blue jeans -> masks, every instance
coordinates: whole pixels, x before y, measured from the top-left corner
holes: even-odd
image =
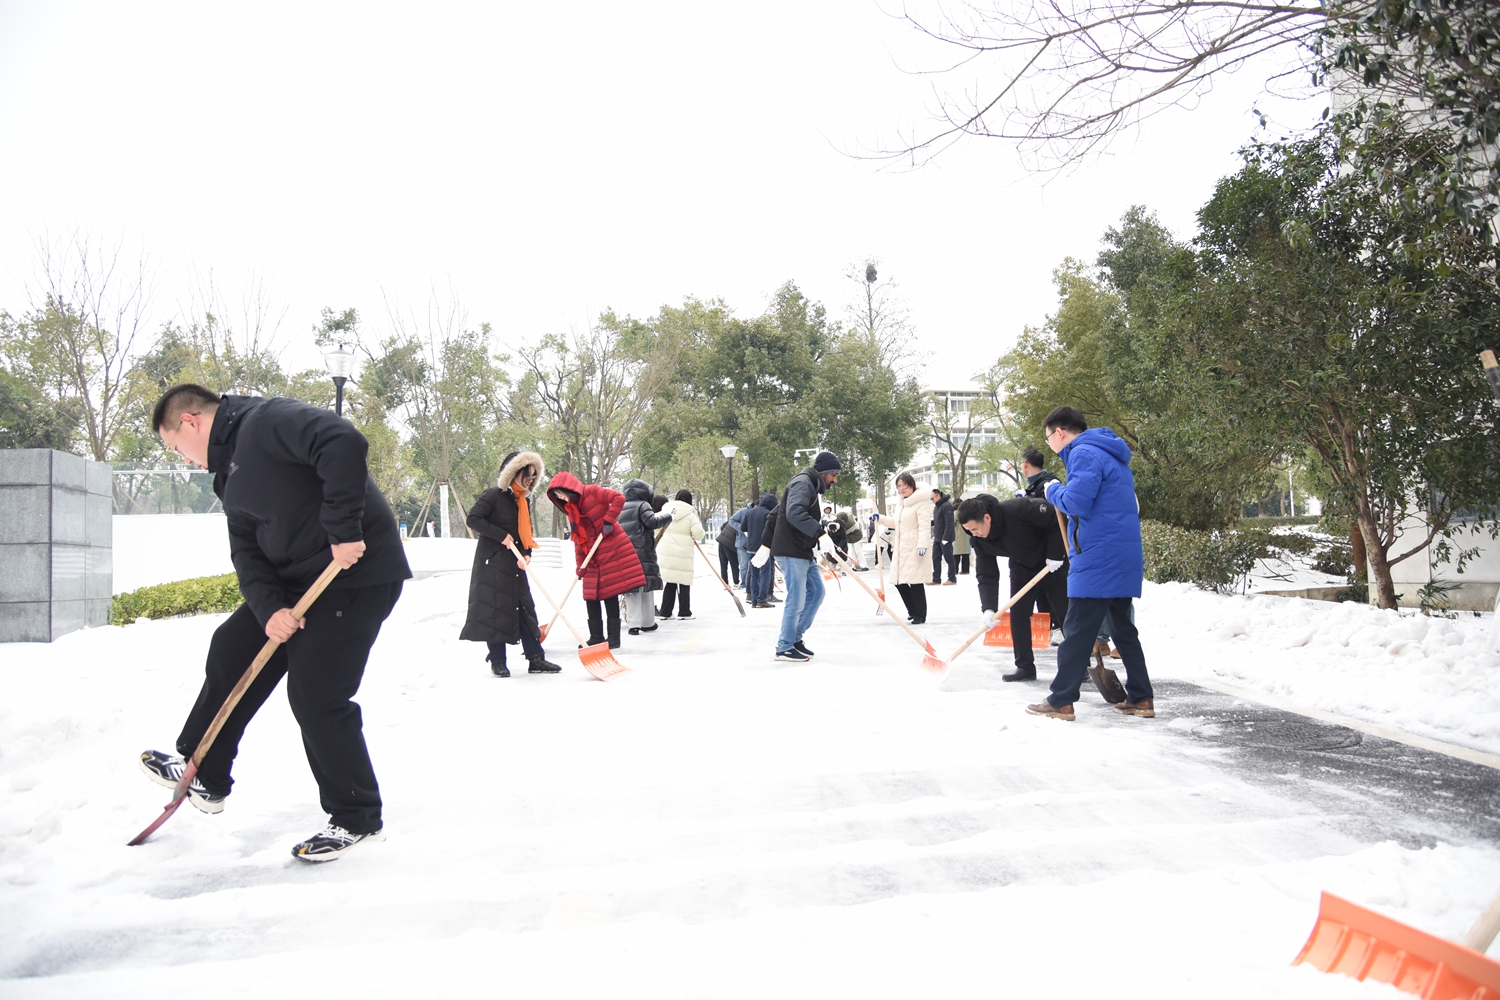
[[[1112,619],[1114,639],[1127,673],[1125,688],[1128,701],[1133,702],[1154,698],[1138,633],[1133,621],[1133,603],[1131,598],[1092,598],[1070,597],[1063,629],[1064,637],[1057,654],[1058,668],[1047,701],[1057,708],[1077,702],[1101,624],[1107,615]]]
[[[744,583],[748,594],[749,580],[749,576],[751,569],[750,564],[750,560],[753,554],[748,549],[736,547],[736,552],[739,560],[740,578]]]
[[[759,567],[749,564],[747,571],[748,575],[747,594],[753,604],[767,602],[773,588],[774,578],[774,569],[768,560],[766,565]]]
[[[825,587],[821,573],[811,559],[777,556],[776,561],[781,570],[786,588],[781,629],[777,646],[777,653],[785,652],[801,641],[816,615],[825,595]],[[769,576],[769,566],[764,568]]]

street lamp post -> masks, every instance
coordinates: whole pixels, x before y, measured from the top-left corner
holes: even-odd
[[[733,460],[739,449],[734,444],[727,444],[719,449],[728,461],[728,496],[726,518],[734,514],[733,499]]]
[[[324,353],[325,364],[336,387],[336,413],[342,417],[343,390],[345,384],[353,374],[356,358],[355,352],[341,343]]]

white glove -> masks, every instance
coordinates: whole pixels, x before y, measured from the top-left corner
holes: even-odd
[[[918,547],[917,551],[919,556],[926,556],[927,552],[928,551],[926,547]]]
[[[1063,485],[1060,480],[1051,480],[1044,486],[1044,495],[1050,500],[1050,493],[1053,488]]]
[[[764,567],[771,557],[771,551],[769,547],[762,545],[751,559],[751,564],[757,568]]]
[[[1049,571],[1055,572],[1063,566],[1063,560],[1046,559],[1046,565]]]
[[[949,546],[950,546],[954,543],[950,540],[944,540],[942,544]]]
[[[993,610],[987,610],[983,612],[984,620],[984,627],[986,631],[993,627],[997,617],[997,612]]]

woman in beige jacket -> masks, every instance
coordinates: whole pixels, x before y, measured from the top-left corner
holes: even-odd
[[[664,585],[657,617],[664,619],[676,618],[689,621],[694,617],[690,605],[690,592],[695,574],[694,544],[702,539],[704,531],[692,502],[692,493],[682,489],[663,508],[663,512],[672,514],[674,520],[662,532],[657,541],[658,560]]]
[[[918,493],[914,479],[908,471],[897,475],[896,489],[901,499],[896,511],[879,517],[879,527],[886,539],[893,542],[892,576],[913,624],[924,624],[927,614],[927,606],[925,585],[931,578],[931,566],[927,551],[931,541],[934,505],[927,493]]]

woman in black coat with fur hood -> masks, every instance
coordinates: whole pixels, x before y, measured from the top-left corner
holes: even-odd
[[[505,457],[495,486],[483,492],[469,509],[466,524],[479,538],[471,574],[467,617],[460,639],[487,642],[492,672],[499,677],[510,677],[506,662],[506,645],[521,642],[531,673],[557,673],[561,667],[546,660],[541,644],[539,623],[526,572],[504,543],[507,538],[528,558],[535,547],[530,510],[531,497],[545,473],[541,457],[533,452],[518,452]]]

